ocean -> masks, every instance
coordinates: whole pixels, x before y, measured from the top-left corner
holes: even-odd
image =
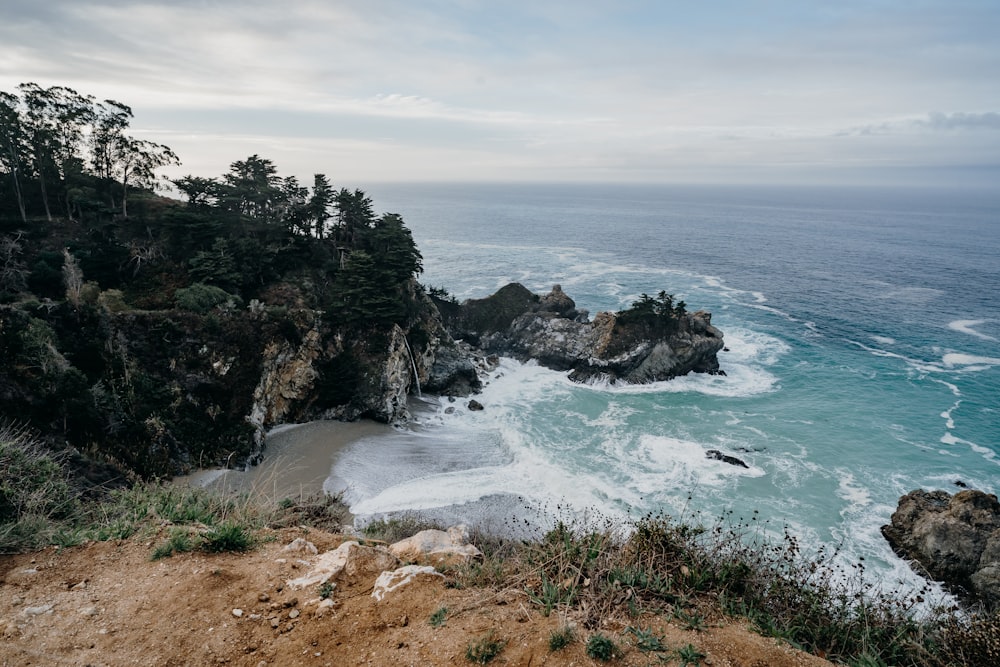
[[[617,519],[658,512],[705,523],[754,515],[778,536],[786,528],[806,544],[835,546],[846,563],[863,556],[870,576],[889,587],[917,581],[909,567],[892,553],[878,529],[888,521],[900,495],[917,488],[1000,490],[1000,191],[915,189],[601,185],[380,185],[367,187],[378,211],[401,213],[424,256],[423,284],[445,288],[459,300],[483,297],[514,280],[539,293],[557,284],[590,313],[626,308],[641,294],[672,293],[692,310],[709,310],[727,345],[719,360],[726,376],[694,375],[645,386],[579,385],[561,373],[504,359],[478,398],[486,410],[470,413],[461,401],[414,399],[413,426],[359,440],[335,457],[324,488],[340,491],[360,519],[413,510],[469,521],[499,520],[522,511],[592,512]],[[741,458],[747,469],[705,457],[710,448]]]

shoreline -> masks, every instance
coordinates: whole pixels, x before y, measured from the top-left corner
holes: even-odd
[[[258,465],[243,470],[218,468],[203,469],[174,479],[173,484],[204,488],[224,492],[242,492],[276,501],[286,498],[303,498],[324,493],[324,484],[329,477],[337,456],[353,443],[368,438],[382,436],[396,432],[393,426],[370,420],[349,421],[321,420],[296,424],[285,424],[274,427],[267,435],[263,458]]]

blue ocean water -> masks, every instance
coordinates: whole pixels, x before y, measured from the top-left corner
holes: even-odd
[[[422,401],[413,406],[419,425],[391,436],[357,443],[336,459],[328,484],[345,488],[354,513],[365,516],[404,510],[486,511],[505,497],[536,505],[557,504],[636,516],[658,510],[687,517],[748,516],[755,511],[777,529],[786,527],[809,543],[839,546],[847,560],[862,556],[883,581],[911,581],[914,575],[891,552],[879,533],[902,494],[916,488],[960,489],[955,482],[996,494],[1000,486],[1000,193],[983,191],[596,185],[407,185],[368,187],[378,210],[403,214],[424,256],[424,284],[445,287],[459,299],[485,296],[513,280],[541,293],[558,283],[582,307],[594,311],[625,308],[641,294],[665,290],[695,309],[708,309],[727,340],[719,361],[727,376],[690,376],[655,385],[623,387],[573,384],[561,373],[505,359],[479,399],[487,409],[473,413],[444,402]],[[747,470],[705,458],[710,448],[744,459]]]

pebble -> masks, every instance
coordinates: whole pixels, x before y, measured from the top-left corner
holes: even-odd
[[[38,605],[40,606],[25,607],[24,613],[28,615],[36,616],[50,612],[51,612],[54,606],[53,604]]]
[[[288,616],[290,619],[294,619],[298,617],[300,613],[298,609],[293,609],[289,612]]]
[[[237,618],[238,618],[242,617],[244,613],[242,609],[236,608],[235,607],[232,611],[232,615]]]
[[[94,606],[90,606],[79,609],[79,613],[86,617],[95,617],[98,613],[98,609]]]

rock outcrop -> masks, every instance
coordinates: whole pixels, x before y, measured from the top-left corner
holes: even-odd
[[[882,527],[883,535],[898,554],[919,564],[928,576],[944,583],[961,597],[981,601],[991,608],[1000,608],[1000,504],[996,496],[973,490],[960,491],[953,496],[944,491],[915,490],[901,497],[889,524]]]
[[[464,525],[450,527],[447,531],[432,529],[421,531],[412,536],[391,545],[388,550],[401,561],[434,566],[465,564],[472,559],[482,556],[481,552],[469,542],[469,533]]]
[[[454,337],[465,339],[487,353],[507,355],[522,359],[533,359],[550,368],[571,371],[570,378],[577,381],[604,380],[643,383],[665,380],[691,372],[720,373],[717,354],[724,346],[722,332],[711,325],[711,314],[701,311],[652,320],[608,312],[598,313],[592,321],[557,284],[549,294],[539,297],[517,283],[503,287],[493,296],[442,309],[445,324]]]

